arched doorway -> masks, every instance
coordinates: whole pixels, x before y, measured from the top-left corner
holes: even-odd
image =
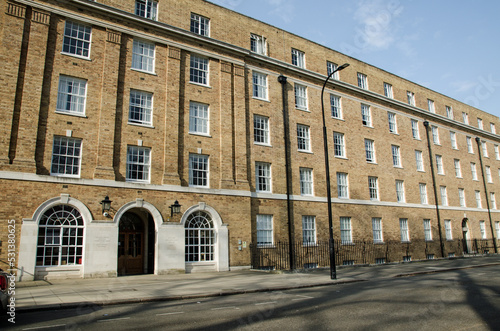
[[[149,213],[140,209],[133,209],[126,212],[120,217],[119,224],[118,251],[118,276],[143,274],[154,272],[154,252],[155,232],[154,221]]]
[[[466,218],[465,217],[462,221],[463,244],[464,254],[468,254],[471,253],[471,246],[470,231],[468,225],[468,219]]]

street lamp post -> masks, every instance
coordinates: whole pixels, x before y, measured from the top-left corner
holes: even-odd
[[[325,87],[328,81],[333,75],[336,72],[344,69],[350,65],[346,63],[332,71],[324,82],[321,93],[321,101],[323,121],[323,137],[324,143],[325,165],[326,174],[327,196],[328,213],[329,229],[329,241],[330,263],[330,273],[331,279],[336,279],[336,273],[335,258],[334,249],[333,230],[333,226],[331,204],[331,197],[330,176],[329,165],[328,142],[326,124],[324,106],[324,101],[323,96]]]

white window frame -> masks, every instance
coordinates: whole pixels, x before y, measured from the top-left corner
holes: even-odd
[[[373,217],[372,220],[373,240],[374,243],[383,243],[384,241],[383,236],[382,219],[378,217]]]
[[[331,110],[331,114],[332,118],[341,119],[343,118],[342,107],[341,101],[341,97],[336,95],[330,94],[330,100]]]
[[[257,246],[259,247],[274,246],[273,216],[274,215],[258,214],[256,216],[256,226]]]
[[[53,140],[53,144],[50,173],[51,176],[80,178],[81,170],[82,148],[82,140],[75,138],[58,136],[54,136]]]
[[[469,125],[469,122],[468,113],[464,112],[462,112],[462,115],[463,123]]]
[[[254,143],[256,144],[270,146],[270,129],[269,118],[265,116],[254,114]]]
[[[344,133],[335,132],[333,133],[334,147],[334,156],[337,157],[342,158],[346,158],[346,150],[345,146]]]
[[[466,207],[465,189],[463,188],[458,188],[458,192],[459,200],[460,207]]]
[[[132,182],[149,183],[151,174],[151,148],[138,146],[127,146],[126,173],[126,182]]]
[[[371,109],[369,105],[361,104],[361,108],[362,122],[363,125],[368,127],[372,127]]]
[[[431,220],[429,219],[424,219],[423,221],[424,235],[425,241],[432,241],[432,235]]]
[[[499,145],[494,145],[494,151],[496,160],[500,160],[500,152]]]
[[[346,173],[341,172],[337,172],[337,188],[338,198],[343,199],[349,199],[349,185],[348,174]]]
[[[496,128],[495,124],[490,122],[490,129],[491,133],[496,134]]]
[[[292,62],[291,60],[292,65],[294,65],[301,68],[305,68],[305,53],[299,50],[292,48],[291,53]]]
[[[483,153],[483,157],[489,157],[488,152],[487,146],[485,141],[481,141],[481,145]]]
[[[436,159],[437,174],[441,175],[445,175],[445,173],[443,163],[443,159],[441,155],[437,155],[437,154],[435,155]]]
[[[425,172],[423,158],[423,152],[418,150],[415,150],[416,167],[417,171],[421,172]]]
[[[374,201],[378,201],[380,200],[379,195],[378,178],[377,177],[369,176],[368,179],[368,183],[370,200]]]
[[[411,120],[412,136],[415,140],[416,139],[420,140],[420,134],[419,130],[418,121],[413,119]]]
[[[427,187],[425,183],[419,183],[419,189],[421,204],[426,205],[428,204]]]
[[[453,240],[452,230],[451,221],[452,220],[446,220],[444,221],[445,229],[445,234],[446,240]]]
[[[454,119],[453,110],[451,106],[445,106],[446,112],[446,114],[447,118],[452,119]]]
[[[404,181],[402,180],[396,180],[395,182],[396,190],[396,194],[397,202],[400,203],[405,203],[406,201],[405,196],[405,192]]]
[[[263,100],[268,101],[268,76],[265,74],[258,72],[254,71],[252,72],[253,92],[253,98],[259,99]]]
[[[197,187],[206,188],[210,187],[210,176],[209,157],[208,155],[194,154],[189,154],[189,187]]]
[[[153,94],[148,92],[132,89],[131,88],[129,99],[129,110],[128,123],[131,124],[150,126],[152,126],[153,122]]]
[[[251,34],[251,38],[250,36],[251,41],[250,46],[251,51],[258,54],[265,55],[267,54],[267,47],[266,38],[262,36],[255,34]]]
[[[410,237],[408,225],[408,219],[406,218],[400,218],[399,220],[400,224],[401,242],[410,242]]]
[[[456,177],[458,178],[462,178],[462,174],[460,160],[458,159],[454,159],[454,164]]]
[[[295,99],[295,107],[298,109],[303,110],[307,110],[308,108],[307,87],[303,85],[295,83],[294,85]]]
[[[191,13],[190,24],[190,31],[196,34],[208,37],[210,36],[210,19],[206,17],[193,13]]]
[[[475,190],[476,207],[481,209],[482,207],[481,192],[479,190]]]
[[[155,45],[156,44],[141,40],[135,39],[133,41],[132,57],[132,61],[131,68],[137,70],[149,73],[155,73]]]
[[[92,34],[92,30],[91,26],[67,20],[65,24],[63,39],[63,44],[62,53],[65,54],[77,57],[88,59],[90,58],[91,44]]]
[[[368,90],[368,82],[367,75],[358,72],[357,75],[358,87],[363,89]]]
[[[373,140],[369,139],[365,139],[364,144],[365,142],[365,149],[366,161],[370,163],[376,163],[376,158],[375,143]]]
[[[443,206],[448,206],[448,200],[447,191],[447,187],[445,186],[440,186],[441,204]]]
[[[468,153],[473,154],[474,154],[473,146],[472,142],[472,138],[468,136],[467,135],[466,140],[468,151]]]
[[[209,59],[191,53],[190,60],[190,83],[192,83],[204,86],[209,86]]]
[[[338,66],[337,64],[329,61],[327,61],[327,73],[328,77],[334,70],[337,70]],[[332,78],[336,80],[339,80],[339,71],[337,71],[333,74]]]
[[[473,162],[470,163],[471,167],[471,172],[472,178],[474,181],[478,181],[478,178],[476,164]]]
[[[494,192],[490,192],[491,209],[495,210],[497,209],[496,198],[495,194]]]
[[[302,166],[299,170],[300,178],[300,187],[301,195],[304,196],[313,196],[314,194],[313,172],[313,169],[309,168],[302,168]]]
[[[433,100],[429,99],[427,99],[428,103],[428,108],[429,112],[434,113],[435,113],[435,105]]]
[[[499,240],[500,238],[500,221],[496,221],[495,224],[496,235],[496,239]]]
[[[272,193],[272,181],[271,164],[264,162],[255,162],[256,189],[256,192],[268,193]]]
[[[479,221],[481,237],[481,239],[487,239],[487,235],[486,230],[485,222],[486,221],[482,220],[480,221]]]
[[[491,170],[490,166],[485,166],[485,171],[488,184],[489,183],[493,183],[491,172]]]
[[[87,80],[69,76],[59,75],[59,81],[58,92],[56,108],[56,112],[71,114],[81,116],[85,116],[87,88]]]
[[[391,145],[392,157],[393,162],[393,166],[398,168],[402,168],[401,157],[400,150],[400,146],[395,145]]]
[[[305,152],[311,152],[310,133],[310,127],[306,125],[298,124],[297,125],[297,137],[298,151]]]
[[[481,118],[477,118],[478,127],[481,131],[482,130],[484,129],[483,124],[483,122]]]
[[[354,243],[352,241],[352,228],[351,217],[340,217],[340,223],[341,243],[343,245],[350,244]]]
[[[407,91],[407,101],[409,105],[414,106],[415,106],[415,94],[413,92],[409,91]]]
[[[452,131],[450,131],[450,137],[451,145],[452,149],[453,149],[457,150],[458,148],[456,136],[456,133]]]
[[[209,105],[196,102],[190,101],[189,118],[189,134],[197,134],[204,135],[208,136],[210,131],[210,116]]]
[[[316,240],[316,220],[315,216],[307,215],[303,215],[302,218],[302,231],[303,245],[315,245],[317,241]]]
[[[389,132],[392,133],[397,134],[398,132],[396,117],[396,114],[391,112],[388,112],[388,116]]]
[[[393,93],[393,86],[391,84],[384,82],[384,95],[389,98],[393,99],[394,98]]]
[[[158,17],[158,3],[157,1],[145,0],[136,0],[135,10],[135,14],[141,17],[157,21]]]
[[[431,126],[432,135],[433,139],[433,143],[436,145],[440,145],[439,130],[437,126]]]

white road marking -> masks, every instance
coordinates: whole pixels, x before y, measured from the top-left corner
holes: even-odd
[[[312,299],[313,297],[302,295],[296,295],[301,298],[292,299],[292,301],[304,300],[308,299]]]
[[[172,315],[181,314],[185,313],[183,312],[168,312],[170,313],[166,313],[156,314],[156,316]]]
[[[126,320],[130,319],[130,317],[125,317],[123,318],[119,318],[109,319],[101,320],[97,320],[97,322],[107,322],[111,321]]]
[[[240,308],[232,306],[233,307],[223,307],[213,308],[210,310],[219,310],[228,309],[232,309],[239,310]]]
[[[273,302],[269,302],[257,303],[254,305],[259,305],[272,304],[276,303],[276,301],[271,301]]]
[[[41,329],[52,328],[57,327],[66,326],[66,324],[60,324],[56,325],[44,326],[39,327],[25,328],[21,330],[34,330]]]

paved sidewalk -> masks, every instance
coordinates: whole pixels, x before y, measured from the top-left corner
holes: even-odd
[[[442,272],[465,268],[475,268],[500,264],[500,254],[480,257],[449,259],[386,265],[341,267],[337,271],[337,280],[330,280],[329,269],[319,269],[308,272],[296,272],[272,273],[260,271],[246,270],[212,273],[203,273],[172,275],[147,275],[92,279],[70,279],[49,281],[20,282],[16,284],[16,292],[15,299],[17,311],[26,311],[76,307],[95,304],[100,305],[151,301],[173,300],[237,294],[329,285],[396,277],[410,276],[425,273]]]

